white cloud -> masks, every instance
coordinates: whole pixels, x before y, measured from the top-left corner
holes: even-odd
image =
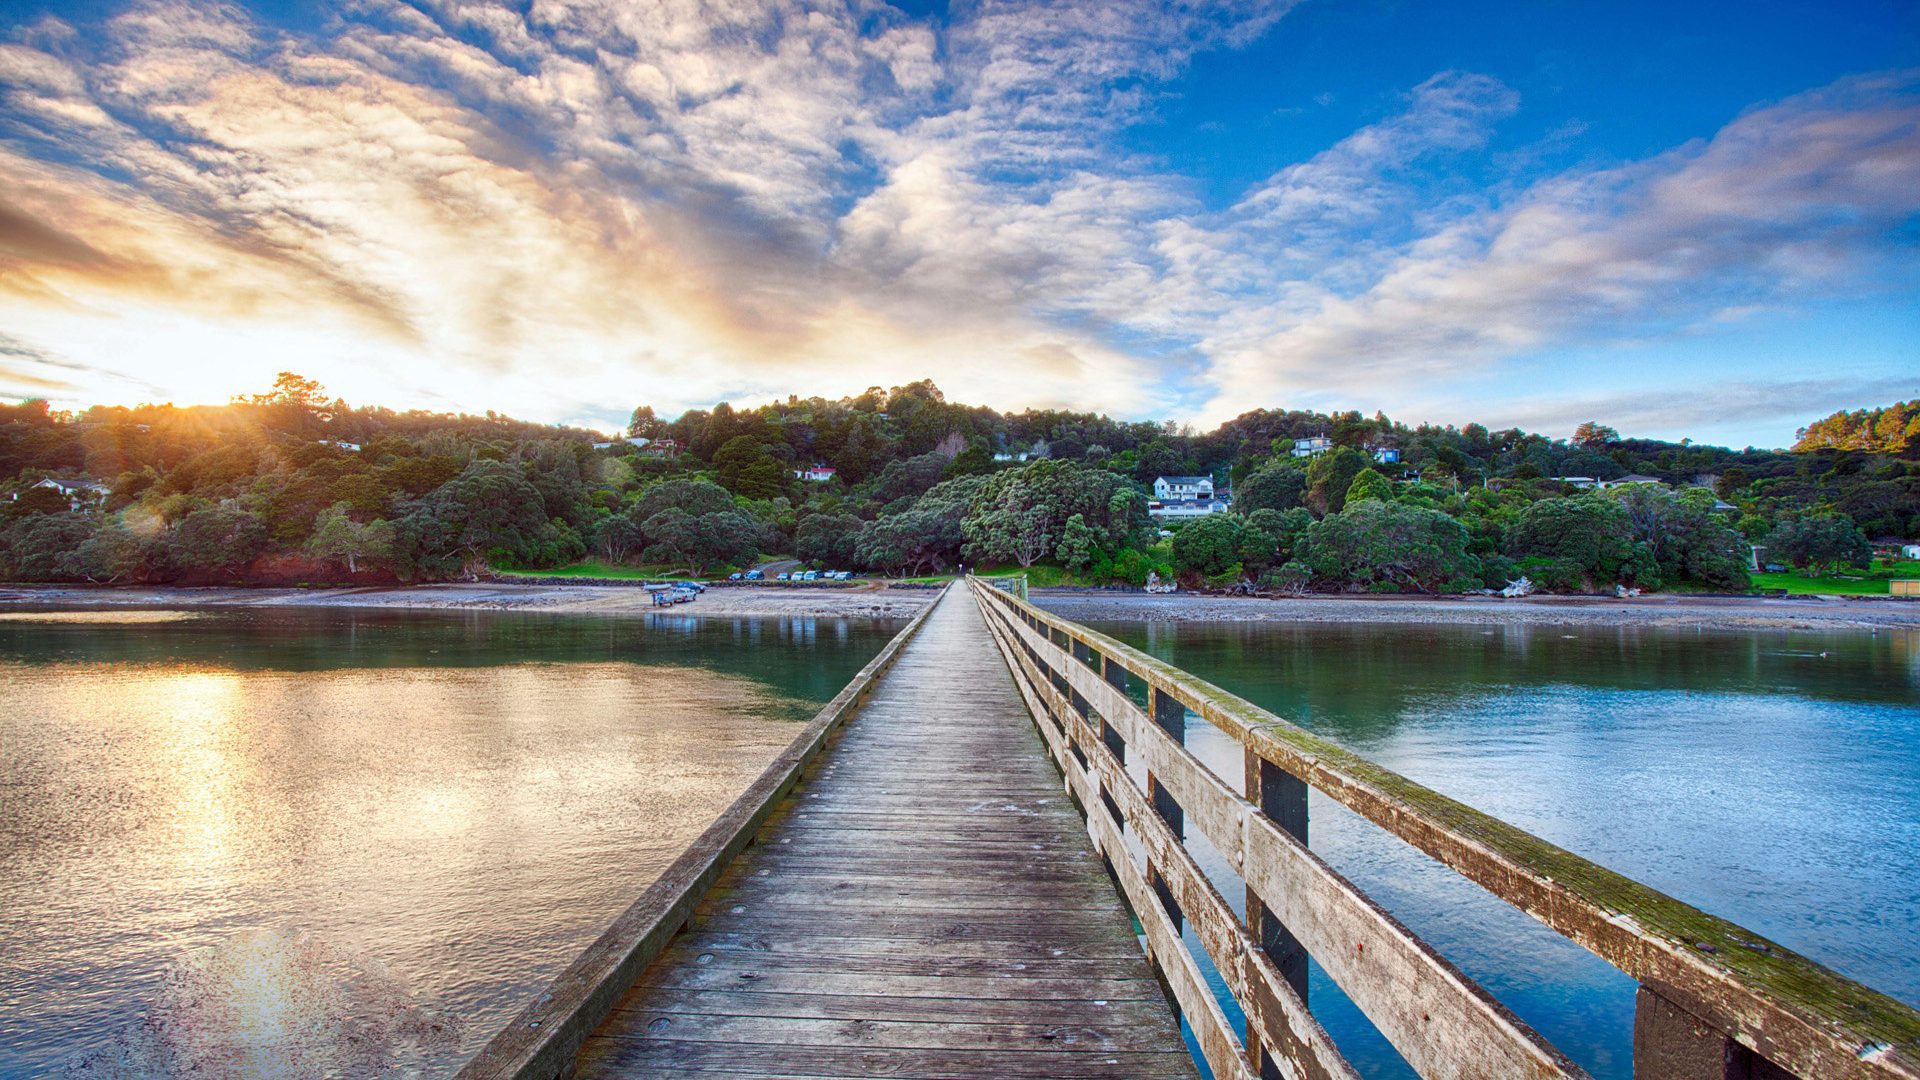
[[[643,398],[669,409],[736,397],[846,391],[932,375],[958,399],[1147,412],[1200,403],[1169,374],[1197,364],[1210,418],[1319,391],[1391,407],[1462,371],[1585,334],[1641,332],[1748,309],[1844,280],[1886,245],[1890,224],[1920,209],[1913,79],[1862,79],[1751,112],[1709,140],[1642,162],[1475,191],[1447,174],[1520,106],[1511,89],[1474,73],[1445,72],[1408,91],[1398,112],[1273,175],[1218,212],[1200,205],[1191,179],[1117,150],[1116,134],[1151,112],[1159,87],[1205,51],[1251,41],[1286,13],[1288,0],[1212,4],[995,2],[959,6],[948,26],[914,20],[878,0],[534,0],[357,0],[322,37],[263,28],[235,7],[158,0],[82,32],[48,21],[0,46],[0,319],[34,355],[76,365],[57,375],[0,352],[0,374],[70,382],[73,395],[225,395],[300,360],[308,373],[365,399],[612,419]]]

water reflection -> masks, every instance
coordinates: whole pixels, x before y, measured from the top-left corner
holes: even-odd
[[[1912,1004],[1920,1001],[1920,788],[1920,634],[1880,631],[1718,633],[1637,628],[1111,623],[1097,626],[1443,792],[1688,901],[1747,926]],[[1617,971],[1315,792],[1310,803],[1313,848],[1602,1080],[1629,1077],[1633,984]],[[1316,966],[1311,973],[1313,1008],[1365,1076],[1410,1076],[1403,1063]],[[1194,719],[1188,742],[1208,765],[1237,784],[1242,768],[1239,745]],[[1230,869],[1203,850],[1203,862],[1237,905]]]
[[[258,1076],[256,1051],[303,1032],[283,1060],[305,1061],[381,1008],[398,1009],[346,1063],[284,1075],[391,1075],[443,1071],[512,1014],[657,873],[883,643],[892,626],[861,622],[580,618],[516,615],[253,611],[155,623],[0,620],[0,991],[0,1076],[162,1076]]]

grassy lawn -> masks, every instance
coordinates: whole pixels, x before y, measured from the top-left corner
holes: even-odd
[[[1793,595],[1886,595],[1890,594],[1889,581],[1893,579],[1920,579],[1920,562],[1910,561],[1886,562],[1877,560],[1870,569],[1829,577],[1809,577],[1794,571],[1783,573],[1756,573],[1751,575],[1753,587],[1759,589],[1785,589]]]
[[[591,578],[629,580],[675,580],[688,579],[686,574],[669,575],[661,572],[665,568],[653,567],[635,567],[591,559],[554,569],[520,571],[497,569],[493,571],[503,577],[550,578],[560,577]]]

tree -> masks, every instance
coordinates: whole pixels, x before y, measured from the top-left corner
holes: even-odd
[[[478,560],[483,553],[497,548],[514,557],[524,556],[549,524],[542,497],[516,464],[476,459],[454,478],[435,490],[422,507],[420,535],[426,539],[428,550],[458,554],[468,565]]]
[[[1604,447],[1620,441],[1620,436],[1617,430],[1593,420],[1589,420],[1580,424],[1575,430],[1572,440],[1576,445],[1592,448]]]
[[[650,542],[644,556],[651,562],[686,566],[697,574],[717,567],[750,563],[757,554],[763,531],[747,512],[733,509],[695,516],[680,508],[670,508],[656,513],[642,523],[642,530]]]
[[[976,558],[995,561],[1018,561],[1023,567],[1053,552],[1067,520],[1078,513],[1101,545],[1116,550],[1151,528],[1144,497],[1121,476],[1071,461],[1042,460],[991,475],[976,491],[964,528]]]
[[[1349,447],[1341,446],[1313,458],[1305,476],[1309,487],[1307,502],[1322,514],[1339,513],[1344,507],[1348,490],[1359,473],[1370,468],[1371,459],[1360,451]]]
[[[1231,514],[1212,514],[1187,523],[1173,536],[1172,549],[1175,570],[1217,578],[1241,567],[1241,541],[1246,525],[1243,519]]]
[[[766,446],[751,436],[741,435],[731,439],[714,453],[713,462],[722,485],[744,498],[757,499],[773,498],[784,493],[788,486],[788,471],[784,462],[774,456]]]
[[[122,515],[113,515],[102,523],[100,528],[79,545],[72,568],[76,575],[94,581],[111,582],[132,578],[144,572],[152,553],[152,538],[147,532],[130,527]]]
[[[95,526],[91,518],[69,514],[38,514],[20,518],[0,532],[0,570],[10,579],[24,581],[52,581],[81,576],[73,561],[74,553],[94,534]]]
[[[1382,501],[1390,501],[1394,495],[1392,483],[1383,475],[1369,466],[1356,475],[1345,496],[1344,505],[1350,505],[1366,499],[1374,499]]]
[[[629,437],[657,438],[664,426],[658,419],[654,409],[648,405],[640,405],[633,410],[626,430]]]
[[[681,509],[694,516],[723,512],[734,507],[733,498],[725,488],[704,480],[676,479],[661,482],[643,490],[632,509],[633,520],[643,523],[658,512],[671,508]]]
[[[594,523],[589,533],[592,546],[606,558],[616,563],[625,562],[629,556],[640,550],[646,541],[639,525],[629,513],[614,512],[606,515]]]
[[[869,568],[884,570],[905,569],[915,574],[943,570],[958,561],[967,541],[963,525],[970,511],[972,499],[984,482],[980,476],[967,476],[941,482],[901,512],[888,514],[862,530],[860,557]]]
[[[265,548],[268,536],[267,523],[257,515],[230,502],[194,511],[187,515],[174,529],[168,544],[170,560],[177,567],[188,572],[207,573],[222,571],[236,572],[252,562]]]
[[[1298,507],[1285,511],[1263,508],[1248,515],[1239,543],[1241,563],[1250,577],[1257,578],[1271,566],[1291,560],[1299,543],[1314,520],[1310,511]]]
[[[1303,560],[1317,578],[1333,584],[1362,587],[1375,591],[1462,592],[1480,588],[1479,563],[1469,552],[1468,531],[1459,521],[1443,513],[1393,502],[1367,500],[1323,519],[1308,529]]]
[[[1024,568],[1029,568],[1052,549],[1052,534],[1049,529],[1049,514],[1044,507],[1012,507],[1000,506],[969,517],[966,522],[970,553],[976,561],[1014,561]]]
[[[317,558],[345,563],[350,573],[358,573],[362,561],[375,562],[389,559],[393,553],[394,531],[392,524],[380,518],[368,523],[355,522],[350,515],[351,507],[347,502],[335,503],[320,514],[306,546],[307,553]]]
[[[1282,511],[1302,506],[1307,487],[1306,474],[1289,462],[1284,464],[1277,461],[1261,468],[1239,483],[1234,493],[1236,510],[1245,515],[1263,509]]]
[[[822,567],[840,567],[854,564],[858,561],[861,536],[865,523],[859,518],[850,514],[814,513],[802,519],[795,535],[795,553],[803,561]]]
[[[1844,567],[1866,568],[1871,562],[1871,545],[1849,517],[1843,514],[1828,512],[1790,518],[1782,521],[1769,536],[1765,545],[1768,557],[1784,561],[1805,571],[1808,576],[1821,576],[1833,573]]]
[[[291,406],[307,412],[318,412],[326,406],[327,400],[324,388],[318,381],[305,378],[295,373],[285,371],[278,373],[269,393],[251,396],[245,399],[247,403],[259,406]]]
[[[1507,537],[1509,553],[1517,558],[1566,559],[1578,572],[1594,582],[1615,582],[1632,556],[1633,535],[1631,522],[1622,504],[1602,496],[1589,495],[1572,497],[1543,499],[1527,507]]]
[[[1056,549],[1055,556],[1062,565],[1074,571],[1083,570],[1091,563],[1097,552],[1094,532],[1086,523],[1082,514],[1075,514],[1063,524],[1060,542]]]

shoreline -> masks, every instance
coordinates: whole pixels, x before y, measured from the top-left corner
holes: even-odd
[[[1508,599],[1479,596],[1314,596],[1295,598],[1232,597],[1191,594],[1109,594],[1035,588],[1030,599],[1041,608],[1075,621],[1177,621],[1444,624],[1470,625],[1627,626],[1738,630],[1765,629],[1867,629],[1920,630],[1920,603],[1854,598],[1772,597],[1653,594],[1636,598],[1541,596]]]
[[[282,587],[234,587],[0,585],[0,608],[19,606],[145,608],[193,608],[274,607],[426,611],[503,611],[614,615],[661,614],[713,617],[799,617],[909,619],[937,595],[935,590],[891,590],[874,586],[827,589],[766,587],[709,589],[692,602],[665,608],[655,607],[647,590],[630,586],[461,582],[394,586],[308,588]]]
[[[1653,595],[1636,598],[1537,596],[1523,598],[1392,596],[1237,597],[1179,593],[1162,595],[1035,588],[1031,598],[1040,607],[1076,621],[1177,621],[1633,626],[1721,629],[1860,629],[1920,630],[1920,603],[1849,598]],[[883,581],[875,580],[833,589],[780,586],[714,587],[689,604],[656,609],[645,590],[620,585],[482,582],[329,588],[23,585],[0,585],[0,607],[103,608],[186,608],[279,607],[429,611],[529,611],[568,614],[634,615],[652,612],[699,617],[911,618],[939,593],[934,589],[888,589]]]

